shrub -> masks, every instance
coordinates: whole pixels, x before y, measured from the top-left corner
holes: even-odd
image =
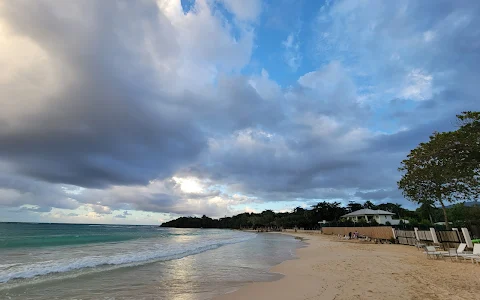
[[[429,227],[433,225],[430,221],[431,220],[423,219],[420,223],[420,225],[427,227]]]
[[[358,224],[362,226],[365,224],[367,224],[367,220],[366,222],[365,218],[360,218],[357,223]]]
[[[413,218],[409,218],[409,225],[412,226],[416,227],[417,226],[420,224],[417,220]],[[400,221],[401,223],[404,221]]]

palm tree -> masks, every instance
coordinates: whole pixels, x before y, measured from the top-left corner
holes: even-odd
[[[370,201],[368,200],[364,203],[363,208],[368,209],[376,209],[376,206]]]
[[[433,202],[434,201],[426,201],[421,204],[421,205],[417,210],[423,218],[427,217],[427,215],[429,219],[432,224],[434,223],[432,216],[432,212],[437,209],[436,208]]]

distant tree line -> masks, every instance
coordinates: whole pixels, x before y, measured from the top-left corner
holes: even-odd
[[[432,205],[422,205],[414,211],[403,208],[401,204],[387,203],[376,205],[367,200],[364,204],[352,202],[345,206],[338,202],[321,202],[307,209],[301,207],[297,207],[290,212],[275,213],[271,210],[266,210],[260,213],[244,213],[229,217],[217,219],[213,219],[206,216],[198,217],[182,217],[162,224],[161,227],[192,228],[220,228],[231,229],[286,228],[295,228],[316,229],[323,225],[318,222],[327,221],[330,225],[345,226],[350,226],[354,225],[359,226],[378,225],[374,223],[366,224],[361,222],[354,224],[343,219],[342,216],[350,212],[356,211],[364,208],[385,210],[394,213],[397,218],[404,219],[409,221],[410,226],[431,226],[436,222],[443,220],[443,210]],[[465,205],[461,202],[446,209],[452,221],[459,226],[463,226],[466,224],[480,224],[480,207]]]

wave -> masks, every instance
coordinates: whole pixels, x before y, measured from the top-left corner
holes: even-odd
[[[67,234],[63,234],[31,236],[23,236],[5,239],[0,237],[0,249],[24,248],[29,247],[30,248],[52,246],[62,246],[75,245],[99,243],[119,242],[137,239],[143,237],[132,232],[127,234],[79,234],[73,233]]]
[[[177,244],[173,245],[173,249],[165,250],[163,245],[149,245],[155,247],[147,249],[128,253],[100,256],[87,256],[80,258],[47,261],[29,264],[13,265],[3,265],[0,269],[0,283],[6,283],[13,280],[20,279],[27,279],[40,276],[58,273],[62,273],[85,269],[95,269],[101,267],[114,266],[119,268],[139,265],[154,262],[172,260],[200,253],[209,250],[215,249],[224,245],[237,243],[249,240],[255,236],[255,234],[250,234],[223,240],[210,240],[198,242],[194,244]]]

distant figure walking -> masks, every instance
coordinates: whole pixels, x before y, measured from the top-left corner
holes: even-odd
[[[352,232],[349,232],[349,239],[353,238],[352,237]]]

